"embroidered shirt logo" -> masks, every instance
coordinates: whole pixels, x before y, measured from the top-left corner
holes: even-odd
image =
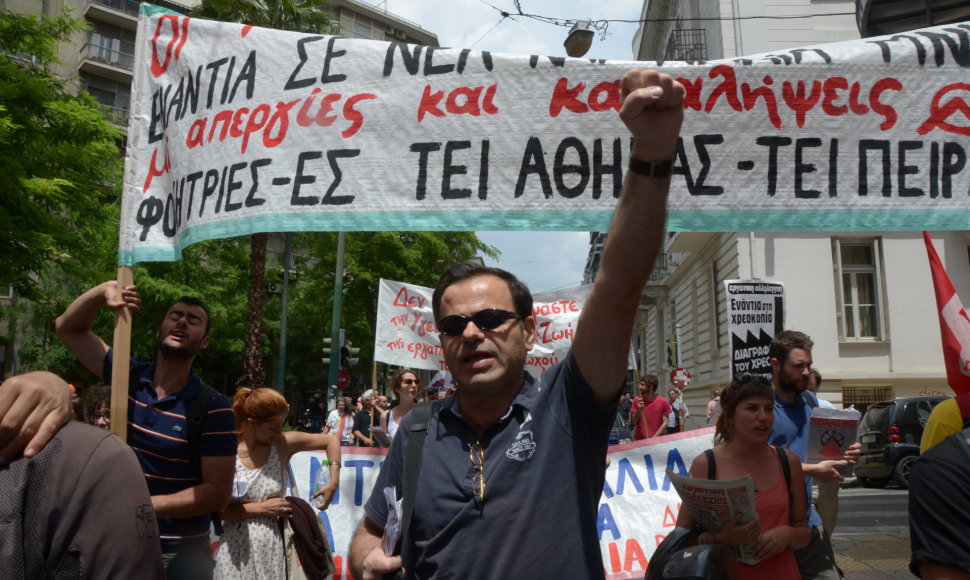
[[[515,440],[506,451],[506,456],[511,459],[521,462],[526,462],[535,454],[536,445],[532,431],[520,431],[517,435]]]

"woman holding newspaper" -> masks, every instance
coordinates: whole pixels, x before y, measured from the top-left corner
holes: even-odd
[[[751,517],[751,510],[736,510],[738,504],[732,501],[733,516],[726,516],[721,526],[713,525],[699,537],[699,543],[713,543],[736,547],[738,555],[737,576],[739,580],[771,577],[789,579],[801,577],[793,551],[806,545],[810,538],[806,517],[804,480],[800,460],[790,452],[772,447],[768,443],[774,420],[774,398],[771,383],[760,375],[744,373],[737,376],[721,395],[722,412],[717,419],[713,448],[698,456],[690,466],[691,477],[728,482],[750,477],[748,485],[753,487],[755,517]],[[697,511],[692,516],[691,509],[706,509],[698,505],[693,507],[686,498],[677,521],[678,526],[692,527],[711,513]]]

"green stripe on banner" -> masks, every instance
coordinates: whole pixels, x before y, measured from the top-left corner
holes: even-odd
[[[139,6],[139,14],[149,17],[159,14],[163,15],[167,14],[171,15],[182,16],[183,14],[170,9],[148,3],[149,2],[142,2]]]
[[[753,231],[762,232],[827,232],[850,231],[915,231],[925,229],[931,231],[962,230],[970,228],[970,210],[898,210],[891,210],[725,210],[704,210],[672,211],[668,213],[667,227],[668,231],[719,232]]]
[[[792,210],[788,211],[746,210],[683,210],[668,212],[667,230],[682,232],[734,232],[738,231],[777,232],[880,231],[907,231],[926,229],[931,231],[962,230],[970,228],[970,210]],[[128,266],[143,262],[179,260],[184,247],[199,241],[240,236],[261,232],[344,231],[387,231],[388,214],[384,212],[343,213],[337,216],[308,212],[304,214],[278,214],[257,216],[191,227],[184,230],[177,246],[140,247],[134,251],[121,251],[118,264]],[[424,231],[607,231],[613,211],[485,212],[418,212],[394,212],[396,223],[407,224],[408,229]]]

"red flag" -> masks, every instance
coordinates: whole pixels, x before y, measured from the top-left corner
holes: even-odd
[[[924,231],[923,234],[928,254],[939,312],[943,351],[948,383],[957,394],[970,393],[970,320],[941,262],[928,232]]]

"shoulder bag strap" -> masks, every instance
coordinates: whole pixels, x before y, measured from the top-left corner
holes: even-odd
[[[418,403],[411,412],[411,419],[408,442],[405,454],[405,462],[403,474],[403,491],[401,533],[401,549],[402,555],[408,544],[410,523],[412,517],[420,472],[424,443],[433,412],[437,405],[433,401]]]
[[[775,447],[776,451],[778,454],[786,484],[788,490],[789,500],[790,502],[792,500],[791,485],[791,470],[788,456],[785,449],[781,447]]]
[[[716,462],[714,453],[712,449],[708,449],[704,451],[707,458],[708,464],[708,473],[707,480],[716,480]]]

